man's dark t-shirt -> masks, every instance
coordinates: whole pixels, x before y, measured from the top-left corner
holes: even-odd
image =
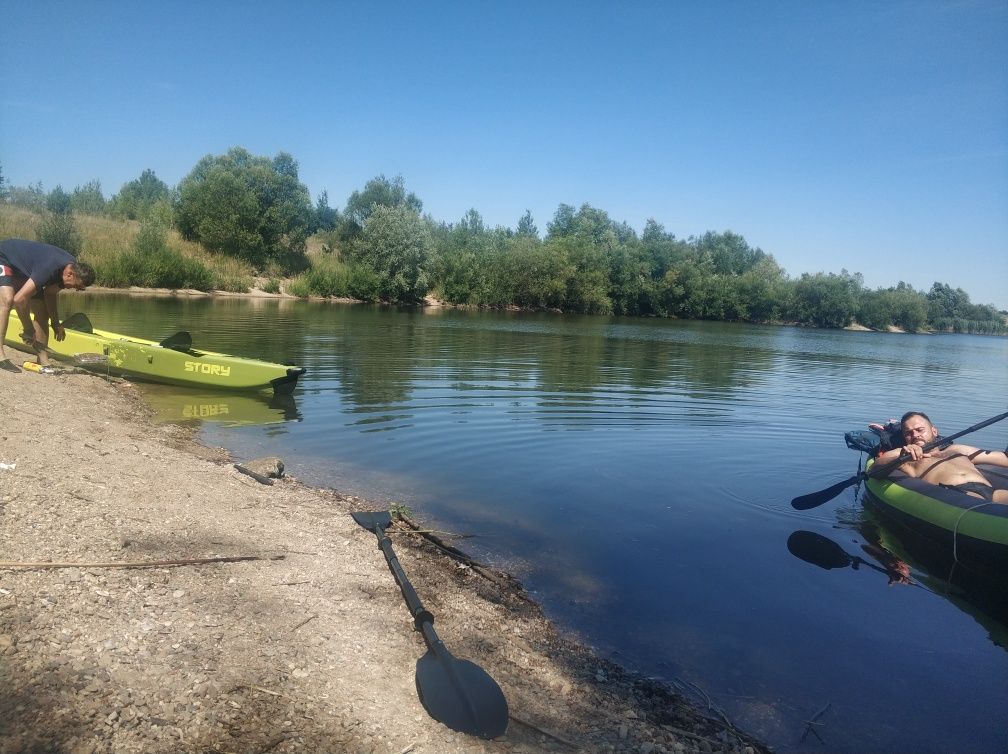
[[[77,261],[71,254],[61,248],[44,243],[19,239],[7,239],[0,242],[0,261],[12,267],[17,277],[29,278],[34,281],[37,289],[41,290],[44,286],[61,280],[61,272],[66,266]]]

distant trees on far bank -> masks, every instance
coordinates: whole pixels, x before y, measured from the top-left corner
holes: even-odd
[[[330,208],[326,191],[314,203],[298,176],[298,164],[289,154],[260,158],[236,146],[224,155],[204,157],[174,189],[147,170],[106,201],[96,180],[67,194],[59,186],[45,194],[41,186],[9,187],[0,171],[0,201],[41,213],[39,230],[74,244],[73,212],[141,221],[144,226],[173,227],[212,254],[236,258],[274,279],[295,274],[285,287],[295,295],[341,296],[414,304],[430,294],[451,304],[490,308],[550,309],[562,312],[757,322],[785,322],[833,328],[859,323],[869,328],[1007,334],[1005,317],[992,306],[973,304],[966,292],[936,281],[927,293],[902,281],[890,288],[866,289],[860,273],[815,272],[791,279],[770,254],[749,245],[742,235],[727,231],[680,239],[651,219],[640,233],[595,207],[560,204],[542,237],[529,211],[519,218],[515,228],[487,227],[478,211],[471,209],[457,222],[437,221],[423,213],[423,202],[406,188],[401,177],[378,176],[350,195],[343,210]],[[146,254],[154,268],[168,270],[171,259],[161,236],[132,245],[113,276],[118,285],[148,284],[127,278],[140,276]],[[184,277],[191,286],[211,285],[213,278],[192,271]],[[307,239],[313,235],[322,252],[306,255]]]

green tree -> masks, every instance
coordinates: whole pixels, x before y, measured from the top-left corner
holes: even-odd
[[[328,201],[328,194],[326,190],[323,190],[318,197],[316,202],[313,219],[312,228],[313,232],[320,232],[327,233],[335,230],[339,223],[340,217],[338,210],[330,207]]]
[[[598,246],[581,242],[577,237],[553,238],[544,245],[551,253],[556,254],[564,260],[563,268],[566,273],[566,287],[563,305],[563,310],[581,313],[607,314],[612,312],[613,306],[609,294],[608,261],[603,249]]]
[[[71,208],[77,212],[95,215],[104,214],[107,203],[101,189],[100,181],[92,180],[82,186],[76,186],[70,197]]]
[[[58,214],[68,214],[72,212],[72,207],[70,195],[65,192],[59,184],[48,194],[46,201],[46,210]]]
[[[261,268],[271,262],[279,262],[289,267],[297,264],[297,256],[303,260],[306,240],[312,225],[312,207],[308,190],[298,179],[298,164],[289,154],[280,153],[272,159],[252,155],[244,149],[235,147],[225,155],[204,157],[181,183],[175,211],[175,224],[184,238],[200,242],[209,249],[244,259]]]
[[[624,224],[615,224],[605,211],[593,207],[586,203],[576,213],[570,205],[562,204],[558,207],[552,222],[548,224],[547,241],[563,238],[575,238],[579,243],[592,245],[603,250],[611,249],[621,241],[621,236],[626,237],[627,230],[632,238],[634,233]]]
[[[618,245],[609,252],[609,292],[614,313],[619,314],[637,316],[655,313],[655,282],[652,275],[650,260],[640,243],[624,243]]]
[[[794,316],[797,321],[819,327],[844,328],[852,322],[857,311],[857,303],[862,287],[860,275],[851,275],[845,269],[839,275],[832,273],[803,274],[794,286]]]
[[[414,193],[406,191],[402,175],[389,180],[382,174],[367,182],[362,191],[354,191],[348,199],[343,215],[345,220],[349,225],[348,231],[349,235],[357,235],[376,207],[404,207],[419,215],[422,210],[422,202]]]
[[[511,234],[505,229],[487,229],[478,211],[471,209],[454,225],[439,224],[434,230],[436,252],[432,263],[432,278],[437,281],[436,288],[440,297],[451,303],[502,308],[512,302],[513,285],[504,272],[504,249]]]
[[[538,238],[538,229],[535,224],[530,210],[527,210],[520,219],[516,231],[516,235]]]
[[[551,222],[547,223],[547,230],[546,241],[559,237],[564,237],[573,236],[575,232],[576,219],[574,207],[565,203],[561,203],[558,207]]]
[[[40,212],[45,210],[47,199],[47,195],[43,190],[41,182],[38,182],[34,185],[25,187],[15,186],[8,186],[6,198],[7,202],[14,206],[18,206],[35,211]]]
[[[752,249],[741,235],[727,231],[723,233],[708,232],[696,241],[696,249],[699,256],[709,259],[715,273],[729,275],[740,275],[755,266],[765,255],[760,249]]]
[[[173,198],[173,192],[165,183],[158,178],[153,170],[145,169],[138,178],[123,184],[119,192],[109,200],[109,211],[113,216],[132,220],[140,220],[155,212],[160,223],[170,218],[170,209]],[[166,209],[168,214],[166,219]]]
[[[789,306],[789,293],[790,289],[785,272],[776,262],[771,255],[765,255],[739,277],[737,282],[740,299],[745,302],[749,321],[758,322],[770,322],[779,321]]]
[[[908,332],[916,332],[922,329],[927,322],[928,302],[924,294],[917,291],[910,285],[901,280],[896,287],[889,289],[888,294],[893,324]]]
[[[968,294],[960,288],[952,289],[949,285],[935,282],[926,296],[928,303],[928,319],[936,329],[950,329],[954,320],[966,318],[970,300]]]
[[[535,238],[528,236],[517,236],[508,240],[506,252],[502,258],[502,275],[511,285],[510,302],[519,307],[534,309],[559,309],[564,306],[566,293],[566,281],[570,273],[569,264],[565,257]]]
[[[861,293],[858,303],[858,313],[857,318],[860,324],[873,330],[884,331],[892,324],[892,317],[891,300],[885,291],[880,290],[866,290]]]
[[[81,237],[73,215],[70,196],[59,185],[47,196],[45,208],[42,212],[37,227],[38,240],[61,248],[76,256],[79,255],[82,246]]]
[[[377,296],[382,300],[391,302],[414,303],[421,301],[429,290],[431,281],[429,268],[433,249],[433,236],[429,226],[412,207],[404,205],[394,206],[375,205],[365,222],[360,235],[352,246],[352,264],[373,272],[377,280]]]
[[[653,278],[657,281],[662,280],[669,269],[685,260],[690,251],[686,242],[677,240],[674,234],[667,233],[662,225],[653,219],[648,219],[641,237],[642,250],[649,260],[649,264]]]

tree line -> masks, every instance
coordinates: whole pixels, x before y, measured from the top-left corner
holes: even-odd
[[[764,323],[790,323],[829,328],[845,327],[856,322],[870,328],[1006,334],[1006,317],[992,306],[971,303],[968,293],[937,281],[925,292],[901,281],[889,288],[866,289],[859,273],[816,272],[791,278],[770,255],[729,230],[680,239],[653,219],[639,233],[596,207],[561,204],[541,234],[528,210],[513,228],[487,226],[474,208],[456,222],[439,221],[423,213],[423,202],[406,188],[401,177],[378,176],[350,195],[342,209],[331,208],[324,190],[314,202],[298,177],[298,164],[288,153],[263,158],[237,146],[225,154],[205,156],[176,187],[169,187],[148,169],[106,200],[97,180],[66,192],[59,186],[46,194],[40,186],[7,186],[0,172],[0,201],[40,212],[39,238],[72,251],[80,250],[72,215],[79,213],[139,221],[141,229],[125,263],[98,280],[112,285],[152,285],[151,274],[171,277],[172,287],[211,287],[213,277],[201,274],[197,260],[172,254],[163,231],[171,227],[212,254],[238,258],[271,277],[292,276],[285,288],[296,296],[344,296],[363,300],[413,304],[431,295],[451,304],[490,308],[547,309],[561,312],[666,317]],[[322,253],[307,255],[308,238],[316,238]],[[184,284],[178,282],[178,267],[187,265]]]

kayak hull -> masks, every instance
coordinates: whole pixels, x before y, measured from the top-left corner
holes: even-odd
[[[223,390],[252,391],[272,390],[276,394],[284,395],[292,393],[305,368],[189,348],[179,349],[162,346],[156,342],[97,329],[87,332],[66,328],[66,338],[59,342],[50,331],[48,350],[54,358],[96,371],[143,381],[183,386],[197,386]],[[25,348],[16,335],[22,331],[20,321],[12,311],[5,343],[14,347]]]
[[[869,478],[866,483],[869,498],[883,514],[953,556],[954,560],[987,571],[1008,574],[1008,505],[992,503],[957,490],[946,488],[895,472],[886,478]],[[1008,469],[979,465],[979,469],[995,488],[1008,489]]]

